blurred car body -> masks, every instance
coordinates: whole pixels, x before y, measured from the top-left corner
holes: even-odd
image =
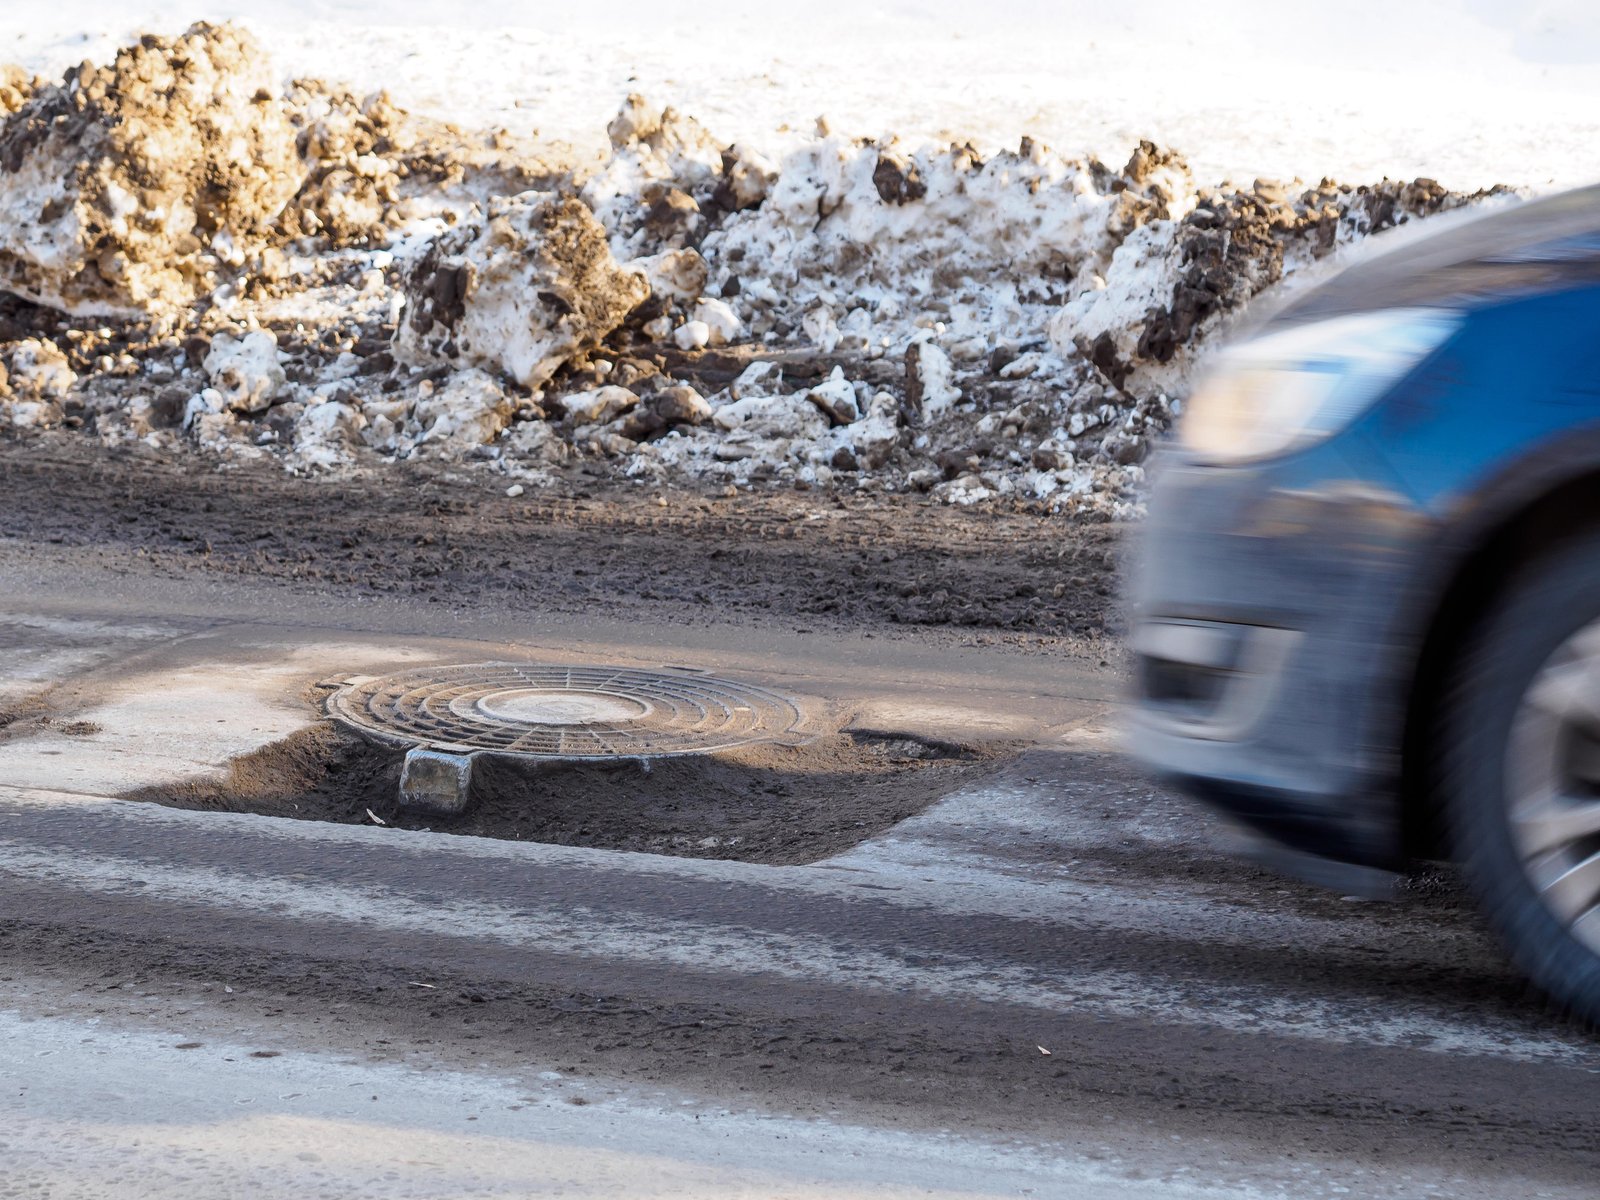
[[[1300,298],[1218,360],[1191,397],[1178,441],[1160,463],[1132,586],[1138,679],[1136,750],[1149,764],[1231,817],[1279,865],[1338,889],[1380,894],[1411,859],[1455,857],[1520,962],[1553,994],[1591,1017],[1600,1017],[1600,186],[1490,212],[1355,266]]]

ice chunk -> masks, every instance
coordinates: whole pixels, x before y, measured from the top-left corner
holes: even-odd
[[[731,307],[721,299],[701,298],[694,306],[693,320],[706,326],[710,346],[721,346],[739,339],[743,331],[742,322]]]

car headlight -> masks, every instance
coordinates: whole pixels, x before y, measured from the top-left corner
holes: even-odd
[[[1443,310],[1417,308],[1383,310],[1333,318],[1252,339],[1222,351],[1198,382],[1180,426],[1181,443],[1200,460],[1221,465],[1272,457],[1305,447],[1344,428],[1459,328],[1460,315]]]

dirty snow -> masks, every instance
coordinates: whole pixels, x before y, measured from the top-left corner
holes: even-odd
[[[393,343],[398,359],[413,366],[477,366],[499,371],[526,390],[542,388],[560,366],[596,346],[650,295],[644,273],[625,271],[613,259],[596,216],[576,197],[532,191],[509,197],[495,197],[452,230],[440,234],[404,270],[405,314]]]
[[[0,158],[5,178],[0,190],[0,285],[14,294],[81,315],[162,315],[173,305],[186,305],[215,286],[214,271],[221,261],[241,262],[300,187],[305,173],[287,113],[273,98],[278,88],[268,61],[243,29],[198,27],[176,38],[150,38],[121,49],[107,66],[84,64],[32,92],[0,125]]]
[[[177,453],[279,458],[293,472],[358,470],[415,455],[448,457],[537,486],[576,466],[649,483],[918,489],[961,505],[1010,498],[1068,511],[1136,512],[1144,456],[1178,408],[1193,362],[1258,295],[1316,277],[1383,230],[1491,198],[1490,185],[1592,175],[1592,131],[1568,104],[1536,140],[1550,169],[1526,170],[1529,142],[1453,141],[1407,156],[1392,126],[1274,101],[1284,119],[1213,112],[1239,83],[1236,44],[1183,105],[1152,115],[1157,65],[1223,36],[1260,41],[1262,22],[1222,22],[1137,43],[1104,14],[1022,3],[1023,22],[970,29],[953,7],[941,23],[872,8],[813,55],[826,30],[739,14],[692,46],[645,11],[612,42],[574,18],[548,19],[533,33],[492,2],[452,30],[420,29],[421,8],[388,5],[378,27],[310,23],[296,0],[251,5],[248,29],[181,30],[165,6],[155,41],[117,53],[138,12],[68,0],[44,20],[0,23],[22,67],[0,74],[1,142],[20,146],[25,169],[0,176],[0,208],[50,216],[42,238],[16,226],[0,313],[0,425],[16,432],[57,425]],[[1529,82],[1528,51],[1444,0],[1425,6],[1466,58],[1497,59],[1503,80]],[[1338,104],[1364,102],[1352,82],[1384,80],[1387,108],[1460,67],[1388,63],[1348,71]],[[120,182],[135,151],[102,130],[130,112],[150,142],[147,195]],[[132,65],[160,79],[201,76],[158,103],[132,88],[79,89]],[[83,94],[92,134],[75,146],[27,131]],[[1482,86],[1408,112],[1440,129],[1498,89]],[[1081,95],[1122,68],[1115,131]],[[1542,95],[1586,87],[1580,66],[1542,63]],[[1049,78],[1057,107],[1020,113]],[[1294,56],[1253,65],[1258,91]],[[683,69],[668,75],[642,66],[672,52]],[[709,46],[724,53],[718,70],[693,70]],[[1324,177],[1352,164],[1369,172],[1343,184]],[[59,72],[87,55],[116,66]],[[182,105],[203,102],[219,113],[198,121]],[[973,63],[992,68],[978,102]],[[1216,118],[1191,130],[1172,111]]]

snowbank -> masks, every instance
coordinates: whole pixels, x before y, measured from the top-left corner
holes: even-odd
[[[780,150],[724,142],[691,117],[630,94],[608,127],[609,155],[592,166],[566,165],[508,131],[476,136],[312,79],[273,92],[248,37],[200,25],[179,39],[146,39],[102,71],[75,69],[57,86],[6,76],[18,107],[0,122],[0,155],[13,152],[20,169],[0,176],[0,210],[32,220],[0,229],[0,289],[70,314],[67,319],[0,297],[0,327],[23,332],[0,350],[9,372],[6,425],[15,430],[64,423],[105,439],[238,457],[275,455],[292,471],[326,471],[420,455],[450,458],[535,485],[571,468],[638,480],[922,490],[953,504],[1017,500],[1069,511],[1135,512],[1143,489],[1142,459],[1178,410],[1194,360],[1258,294],[1323,269],[1372,234],[1481,199],[1431,183],[1198,185],[1180,154],[1143,141],[1120,166],[1056,152],[1025,136],[1013,150],[985,154],[968,143],[792,135]],[[121,181],[135,159],[111,117],[149,134],[143,191]],[[40,121],[65,106],[80,114],[81,149]],[[183,241],[167,225],[186,220],[206,236]]]

